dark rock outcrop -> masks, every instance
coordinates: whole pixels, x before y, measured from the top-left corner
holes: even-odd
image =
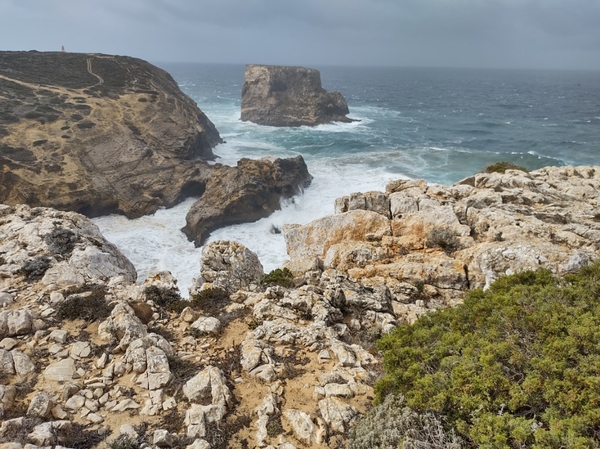
[[[150,213],[162,206],[172,206],[188,195],[200,194],[211,169],[209,165],[200,161],[214,158],[211,148],[222,141],[216,128],[191,99],[182,93],[176,83],[168,73],[142,60],[128,57],[93,54],[23,52],[0,52],[0,202],[11,204],[25,203],[31,206],[45,206],[80,212],[92,217],[114,212],[136,217]]]
[[[280,126],[300,126],[304,125],[313,126],[334,121],[351,122],[346,116],[349,112],[347,104],[341,93],[337,92],[329,93],[322,88],[320,74],[317,70],[308,68],[283,66],[255,65],[247,65],[245,71],[245,81],[242,92],[241,117],[242,121],[250,121],[261,125]]]
[[[302,157],[298,156],[294,158],[270,160],[264,159],[259,160],[241,159],[235,168],[216,164],[210,178],[206,184],[206,189],[202,197],[193,204],[186,217],[186,225],[182,230],[196,245],[200,246],[213,230],[224,226],[255,221],[268,216],[274,211],[280,209],[280,198],[293,196],[309,185],[312,178]]]

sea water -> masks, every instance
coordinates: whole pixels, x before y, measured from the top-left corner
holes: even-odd
[[[213,150],[221,163],[234,166],[239,158],[286,157],[303,156],[313,177],[311,185],[300,195],[282,202],[282,209],[257,222],[226,227],[213,232],[208,240],[236,240],[258,254],[266,272],[281,266],[287,258],[282,234],[275,232],[286,224],[305,223],[333,212],[334,198],[354,192],[385,189],[386,182],[400,178],[422,178],[429,182],[449,184],[468,176],[499,160],[508,160],[531,169],[549,165],[600,165],[600,73],[596,72],[334,67],[319,67],[324,89],[341,91],[349,105],[352,123],[336,123],[314,127],[280,128],[261,126],[239,120],[244,67],[240,65],[164,64],[163,68],[170,72],[185,93],[194,99],[215,125],[226,142]],[[195,248],[179,230],[185,225],[185,215],[194,199],[189,199],[176,207],[134,220],[118,216],[101,217],[94,220],[106,237],[118,246],[135,265],[141,280],[152,270],[170,270],[177,279],[184,297],[192,278],[199,274],[200,248]]]

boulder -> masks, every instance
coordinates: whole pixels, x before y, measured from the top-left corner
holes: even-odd
[[[204,160],[214,159],[212,148],[222,141],[215,127],[193,100],[182,93],[177,84],[167,72],[140,59],[122,56],[58,52],[5,52],[0,52],[0,96],[4,99],[0,108],[2,114],[0,154],[0,202],[12,205],[22,203],[80,212],[90,216],[121,213],[131,218],[154,212],[160,207],[171,207],[185,197],[200,193],[210,167]]]
[[[351,122],[346,116],[349,112],[347,103],[340,92],[327,93],[322,87],[319,70],[301,67],[260,65],[247,65],[245,69],[245,79],[242,91],[241,112],[241,119],[262,125],[277,126],[313,126],[334,121]]]
[[[195,283],[200,286],[204,286],[212,288],[220,288],[230,293],[234,293],[241,289],[246,289],[252,284],[260,283],[263,273],[263,267],[256,254],[244,246],[236,242],[230,241],[217,241],[206,244],[202,249],[201,272],[200,278],[196,279]]]
[[[257,160],[241,159],[234,168],[218,164],[214,166],[210,177],[206,183],[204,193],[191,207],[186,217],[186,226],[181,230],[200,247],[212,231],[221,227],[241,223],[253,222],[268,216],[273,212],[280,209],[280,199],[291,197],[299,193],[310,184],[312,178],[302,157],[298,156],[293,158],[269,160],[265,159]]]

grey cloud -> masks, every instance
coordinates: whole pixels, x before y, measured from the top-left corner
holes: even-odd
[[[75,51],[100,51],[134,55],[155,61],[255,62],[312,64],[451,65],[516,67],[600,68],[600,0],[241,0],[105,0],[94,2],[75,0],[0,0],[0,13],[4,20],[0,32],[0,41],[12,49],[26,48],[56,49],[59,41]]]

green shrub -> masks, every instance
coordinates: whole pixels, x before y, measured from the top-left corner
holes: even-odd
[[[280,269],[279,268],[274,270],[267,274],[263,275],[261,282],[262,286],[268,286],[277,285],[281,286],[285,288],[294,288],[294,277],[290,270],[286,268]]]
[[[484,172],[487,173],[505,173],[506,170],[518,170],[528,172],[526,168],[507,161],[500,161],[489,165],[485,167]]]
[[[454,428],[471,446],[486,448],[600,448],[600,302],[600,262],[561,279],[553,279],[548,269],[499,278],[487,292],[476,290],[468,293],[463,304],[455,308],[436,311],[419,319],[412,325],[402,325],[379,341],[378,346],[383,353],[385,374],[375,387],[377,403],[382,403],[388,394],[403,394],[409,407],[420,413],[433,412],[445,418],[448,428]]]

